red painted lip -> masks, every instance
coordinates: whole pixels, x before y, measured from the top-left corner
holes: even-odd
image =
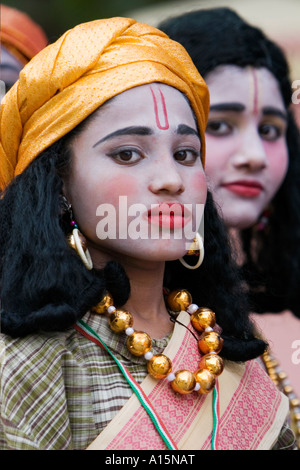
[[[239,195],[245,197],[256,197],[260,195],[264,188],[263,188],[262,184],[256,181],[240,180],[242,181],[236,181],[229,183],[223,185],[226,189]]]
[[[150,224],[158,225],[159,226],[165,228],[173,229],[182,228],[186,225],[191,218],[191,212],[183,205],[179,203],[161,203],[156,205],[150,209],[146,215]]]

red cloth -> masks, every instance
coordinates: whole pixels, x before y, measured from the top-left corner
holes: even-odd
[[[26,13],[2,4],[0,6],[0,15],[1,27],[0,32],[1,44],[9,50],[13,54],[24,62],[27,62],[49,43],[48,42],[46,35],[41,27],[30,18]]]

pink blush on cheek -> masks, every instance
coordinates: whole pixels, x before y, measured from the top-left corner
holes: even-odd
[[[207,184],[205,175],[203,171],[196,171],[193,175],[190,181],[190,186],[193,191],[196,191],[201,199],[201,202],[205,203],[207,192]]]
[[[107,178],[102,182],[101,187],[101,191],[106,202],[114,203],[119,204],[119,196],[125,196],[130,197],[138,194],[138,179],[135,177],[122,174],[111,178]]]
[[[275,142],[264,142],[264,149],[268,159],[269,165],[269,171],[272,175],[272,180],[275,182],[283,180],[286,174],[288,167],[288,152],[286,143],[282,140]]]

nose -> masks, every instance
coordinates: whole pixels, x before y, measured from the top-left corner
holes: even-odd
[[[237,167],[244,167],[250,170],[254,171],[258,171],[263,169],[267,166],[267,162],[266,153],[262,139],[255,125],[252,129],[245,130],[242,136],[242,141],[240,147],[237,152],[234,161],[234,165]]]
[[[156,161],[152,172],[151,173],[150,182],[148,186],[148,189],[155,194],[159,194],[163,193],[176,195],[184,192],[185,187],[182,175],[180,171],[180,168],[173,159],[160,158],[160,161]]]

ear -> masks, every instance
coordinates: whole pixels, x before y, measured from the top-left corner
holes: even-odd
[[[60,208],[60,212],[61,214],[62,215],[68,212],[70,215],[71,218],[72,210],[72,206],[70,202],[68,200],[66,196],[65,196],[63,192],[59,197]]]

